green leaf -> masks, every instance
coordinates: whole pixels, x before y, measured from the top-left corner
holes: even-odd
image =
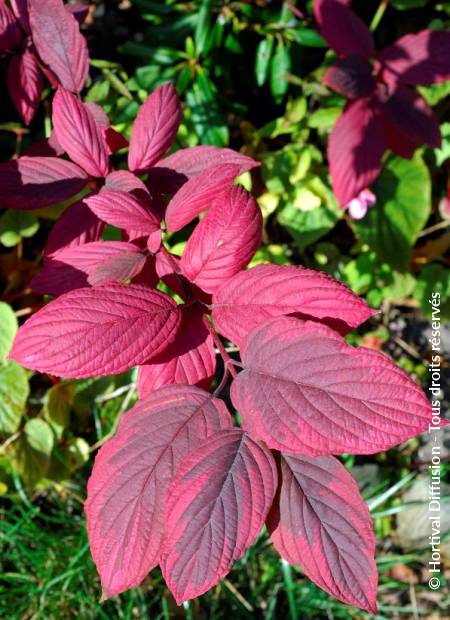
[[[282,41],[278,41],[276,49],[271,62],[271,91],[277,103],[281,102],[289,87],[289,83],[287,79],[287,75],[290,71],[291,67],[291,63],[290,50],[286,44]]]
[[[220,108],[217,101],[217,92],[215,87],[205,72],[202,70],[198,72],[196,80],[189,91],[186,94],[187,102],[190,109],[191,117],[195,130],[199,139],[202,144],[210,144],[216,146],[227,146],[229,139],[228,128],[224,121]]]
[[[54,435],[51,428],[48,423],[41,419],[37,418],[33,418],[25,424],[24,431],[21,435],[18,442],[14,443],[14,463],[16,468],[23,478],[26,486],[31,488],[35,486],[40,480],[46,476],[49,470],[54,442]]]
[[[262,86],[267,80],[274,42],[272,36],[261,40],[258,46],[256,54],[255,71],[256,79],[258,86]]]
[[[391,0],[391,4],[398,10],[407,10],[412,9],[423,8],[428,2],[428,0]]]
[[[342,111],[342,107],[332,106],[334,107],[322,108],[311,114],[308,118],[308,123],[309,127],[316,129],[328,129],[332,128],[335,124]]]
[[[26,422],[24,429],[26,438],[29,444],[34,450],[39,452],[48,456],[51,454],[54,444],[54,435],[51,428],[47,422],[39,418],[34,418]]]
[[[205,46],[207,41],[210,28],[211,19],[212,1],[210,0],[202,0],[200,9],[197,14],[197,22],[194,37],[195,45],[197,54],[200,55],[205,51]]]
[[[300,250],[302,251],[329,232],[335,225],[340,217],[340,213],[325,204],[311,210],[300,210],[290,201],[278,214],[278,220],[281,225],[285,227],[288,233],[292,236]]]
[[[75,383],[58,383],[47,391],[44,404],[44,416],[53,428],[56,434],[60,437],[64,428],[69,424],[70,414],[73,405],[75,392]]]
[[[440,149],[435,149],[436,162],[439,167],[448,159],[450,158],[450,123],[441,123],[441,133],[442,141]]]
[[[0,363],[4,362],[9,352],[16,333],[18,328],[18,324],[17,319],[13,310],[6,302],[0,302],[0,327],[1,325],[0,334]]]
[[[291,31],[292,36],[296,43],[306,47],[310,47],[327,48],[328,45],[321,35],[317,31],[313,29],[307,28],[303,28],[299,27]]]
[[[354,227],[360,240],[377,253],[379,261],[387,263],[393,268],[401,272],[408,271],[412,250],[418,235],[427,221],[431,210],[431,182],[428,169],[421,157],[417,156],[411,160],[407,160],[395,157],[389,159],[374,187],[374,192],[377,198],[377,205],[369,210],[367,217],[359,222],[354,222]]]
[[[26,371],[14,361],[9,361],[0,365],[0,433],[7,434],[15,433],[19,427],[29,393],[29,388]]]
[[[435,306],[440,308],[439,316],[441,320],[448,320],[450,317],[450,269],[446,268],[440,263],[431,263],[424,268],[420,273],[414,293],[415,299],[420,303],[422,311],[427,318],[431,319],[433,308],[431,301],[436,300]]]
[[[32,212],[7,209],[0,218],[0,243],[7,247],[12,247],[18,244],[24,238],[32,237],[37,231],[39,227],[39,222],[36,216]]]

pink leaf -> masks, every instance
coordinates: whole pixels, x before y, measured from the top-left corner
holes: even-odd
[[[171,485],[167,496],[165,513],[166,529],[161,556],[161,567],[165,579],[178,604],[201,595],[220,581],[231,569],[235,561],[242,557],[245,551],[255,540],[260,531],[273,499],[276,483],[276,467],[271,453],[239,429],[221,431],[204,441],[201,446],[184,459]]]
[[[185,385],[164,387],[142,400],[122,417],[116,436],[102,447],[96,457],[93,471],[88,483],[88,498],[85,506],[91,551],[101,578],[103,590],[107,596],[112,596],[140,584],[150,570],[158,564],[160,548],[164,529],[164,504],[168,487],[182,459],[208,437],[220,430],[231,426],[231,419],[224,403],[198,388]]]
[[[231,185],[236,177],[240,175],[240,166],[236,164],[225,164],[209,168],[197,176],[193,177],[182,186],[168,204],[165,217],[167,226],[170,231],[174,232],[179,230],[189,223],[203,211],[209,207],[215,199],[219,197],[221,193]]]
[[[0,164],[0,207],[24,210],[37,209],[61,202],[70,198],[83,189],[87,183],[87,177],[83,170],[71,162],[52,157],[33,157],[23,156],[16,160]]]
[[[89,108],[82,103],[75,95],[66,90],[59,88],[54,97],[52,119],[57,139],[70,158],[87,172],[92,177],[103,177],[107,175],[109,170],[109,160],[104,139],[101,130],[96,123],[93,115]]]
[[[320,455],[345,453],[370,454],[386,450],[428,429],[431,417],[431,406],[421,389],[385,355],[371,350],[348,346],[342,336],[326,326],[289,317],[278,317],[257,328],[250,334],[242,359],[245,369],[232,384],[231,395],[234,406],[240,411],[247,431],[266,442],[270,448],[303,455]]]
[[[8,88],[15,107],[26,125],[30,123],[34,116],[40,101],[42,90],[42,80],[41,75],[37,61],[33,53],[26,49],[21,54],[12,56],[8,66]]]
[[[82,200],[69,206],[59,218],[53,227],[49,235],[44,251],[44,257],[49,257],[53,255],[64,248],[72,247],[99,240],[105,227],[105,223],[100,220],[96,216]]]
[[[134,171],[145,170],[154,165],[170,147],[176,135],[181,118],[180,103],[175,88],[171,82],[161,86],[150,95],[140,109],[133,126],[129,149],[128,162],[130,170]]]
[[[51,302],[26,321],[17,334],[10,356],[27,368],[60,376],[78,378],[116,374],[123,372],[136,365],[140,365],[159,353],[172,342],[179,326],[181,316],[174,300],[163,293],[136,285],[109,284],[100,287],[78,289],[67,293]]]
[[[412,85],[427,85],[450,80],[450,32],[444,31],[424,30],[418,33],[405,36],[383,50],[378,56],[378,60],[384,70],[384,78],[393,80]]]
[[[143,234],[148,234],[159,229],[159,220],[153,213],[147,204],[136,198],[132,194],[122,191],[116,191],[107,189],[103,189],[100,193],[87,198],[85,202],[89,207],[99,218],[112,225],[125,230],[130,230],[139,231]]]
[[[363,323],[374,314],[373,310],[360,298],[341,283],[324,273],[295,266],[267,265],[257,266],[238,274],[220,288],[213,297],[212,316],[215,325],[221,334],[239,346],[243,345],[249,333],[255,328],[273,317],[292,314],[303,319],[318,319],[344,334]]]
[[[69,4],[65,5],[66,10],[70,12],[76,19],[81,26],[85,21],[89,13],[89,6],[80,2],[74,2]]]
[[[45,261],[44,266],[39,273],[31,282],[31,288],[38,293],[57,296],[74,289],[90,286],[97,286],[113,281],[123,281],[135,277],[143,268],[146,260],[145,256],[139,248],[130,243],[115,241],[97,241],[63,249]]]
[[[341,56],[356,55],[367,59],[371,57],[373,49],[373,40],[371,32],[361,18],[343,3],[336,0],[314,0],[314,14],[319,26],[320,32],[330,46]]]
[[[13,51],[20,45],[23,37],[19,26],[14,14],[9,8],[4,0],[0,0],[0,54]]]
[[[80,32],[78,23],[74,16],[66,9],[62,0],[29,0],[28,3],[33,41],[41,59],[45,62],[57,77],[61,85],[66,89],[73,92],[81,91],[87,79],[89,67],[89,60],[86,40]]]
[[[399,140],[404,146],[411,143],[417,146],[425,144],[435,148],[440,148],[441,140],[439,123],[434,113],[421,96],[411,89],[407,87],[399,85],[391,95],[385,98],[381,105],[383,116],[383,122],[388,124],[392,131],[400,134]]]
[[[375,81],[372,72],[372,66],[367,60],[358,56],[349,56],[335,63],[328,68],[322,80],[322,82],[348,99],[356,99],[370,95],[375,90]]]
[[[329,138],[328,145],[328,156],[334,192],[341,206],[345,206],[364,189],[371,186],[379,174],[381,167],[381,159],[387,146],[382,124],[380,120],[376,101],[372,97],[354,101],[347,106],[337,122]]]
[[[375,542],[371,518],[367,507],[360,495],[358,487],[350,474],[336,458],[330,456],[310,457],[281,454],[280,462],[279,499],[274,503],[267,520],[267,527],[276,549],[283,558],[293,564],[298,564],[309,578],[320,587],[345,603],[355,606],[376,614],[377,570],[374,560]]]
[[[181,261],[181,270],[188,279],[207,292],[214,292],[225,282],[246,266],[261,243],[262,229],[262,217],[260,209],[255,199],[241,187],[233,186],[223,192],[197,226],[187,242]]]
[[[209,388],[216,369],[216,356],[212,339],[203,321],[203,312],[195,307],[181,306],[182,316],[181,326],[173,343],[162,353],[150,363],[139,367],[137,385],[140,399],[163,385],[174,383],[196,385],[205,389]]]

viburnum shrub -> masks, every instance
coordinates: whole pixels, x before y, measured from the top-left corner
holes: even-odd
[[[348,0],[314,0],[314,13],[321,33],[339,58],[326,72],[323,78],[325,84],[348,99],[348,104],[333,129],[328,144],[328,156],[334,191],[342,207],[356,199],[364,203],[364,196],[359,197],[377,178],[381,169],[383,155],[387,149],[404,158],[411,159],[417,147],[423,144],[439,148],[441,141],[439,122],[425,101],[416,91],[416,87],[450,80],[450,32],[425,29],[418,33],[404,36],[375,55],[373,37],[365,23],[348,6]],[[367,211],[367,203],[362,210]]]
[[[374,612],[378,577],[374,560],[375,541],[369,512],[353,479],[334,454],[369,454],[388,449],[428,428],[432,409],[421,389],[384,354],[347,345],[344,336],[375,313],[349,289],[325,274],[301,267],[264,264],[245,269],[261,242],[262,217],[256,200],[233,180],[258,163],[232,150],[204,146],[183,149],[163,159],[175,136],[180,119],[180,108],[174,87],[167,83],[154,92],[142,106],[133,127],[128,154],[129,171],[111,169],[106,138],[91,110],[72,94],[60,89],[55,96],[53,118],[56,139],[75,164],[61,158],[24,157],[7,165],[10,201],[18,208],[40,207],[89,187],[91,192],[69,207],[49,237],[42,269],[33,286],[57,297],[32,316],[18,332],[10,356],[28,368],[71,379],[116,374],[138,365],[138,403],[121,418],[117,433],[98,452],[88,486],[86,509],[90,545],[106,598],[138,585],[158,564],[178,603],[204,593],[226,575],[266,525],[275,548],[285,560],[299,565],[314,582],[340,600]],[[203,214],[190,235],[180,259],[164,246],[166,231],[177,232]],[[122,230],[123,241],[103,241],[100,234],[106,222]],[[223,375],[214,392],[209,391],[216,371],[216,349],[223,361]],[[242,426],[220,396],[231,379],[230,399]],[[240,360],[229,357],[226,340],[240,350]]]
[[[79,24],[84,22],[89,8],[79,3],[64,4],[62,0],[11,0],[9,8],[5,0],[0,0],[0,56],[6,54],[12,55],[9,62],[7,79],[9,92],[15,107],[25,123],[29,124],[33,118],[40,101],[43,88],[42,72],[54,87],[60,85],[73,92],[81,92],[88,76],[89,62],[87,44],[79,29]]]

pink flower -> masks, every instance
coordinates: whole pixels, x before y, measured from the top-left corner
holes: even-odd
[[[351,218],[358,220],[364,218],[368,211],[368,209],[376,204],[376,197],[369,189],[365,189],[360,192],[358,196],[350,201],[347,205],[348,211]]]
[[[329,137],[328,152],[333,189],[341,205],[346,205],[356,198],[363,189],[372,185],[380,173],[382,157],[387,149],[409,160],[417,147],[423,144],[438,148],[441,139],[439,125],[433,112],[416,90],[416,86],[441,82],[450,79],[450,32],[425,30],[418,33],[404,36],[375,55],[372,35],[364,22],[341,0],[314,0],[314,12],[322,35],[340,57],[325,73],[323,82],[349,100]]]

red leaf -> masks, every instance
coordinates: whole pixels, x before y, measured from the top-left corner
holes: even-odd
[[[343,602],[356,606],[372,613],[376,613],[377,571],[374,560],[375,540],[370,513],[360,495],[358,487],[350,474],[336,458],[327,456],[313,458],[283,454],[280,461],[279,500],[274,503],[267,520],[267,527],[276,549],[283,558],[293,564],[298,564],[309,578],[320,587]]]
[[[2,207],[23,210],[39,209],[69,199],[83,189],[88,181],[84,171],[71,162],[52,157],[33,157],[23,156],[16,160],[0,164],[0,201]]]
[[[378,56],[378,60],[384,70],[383,77],[389,79],[412,85],[427,85],[450,80],[450,32],[444,31],[424,30],[418,33],[405,36],[401,38],[392,45],[385,48]]]
[[[103,177],[107,175],[109,170],[109,158],[101,130],[96,123],[93,115],[89,108],[82,103],[75,95],[59,87],[54,97],[52,119],[57,139],[70,158],[87,172],[92,177]]]
[[[334,191],[339,202],[344,207],[364,189],[371,186],[379,174],[381,167],[381,159],[387,147],[386,140],[377,108],[377,103],[372,96],[349,103],[338,120],[329,138],[328,145],[328,156]]]
[[[371,57],[373,49],[373,40],[371,32],[361,18],[343,3],[336,0],[314,0],[314,14],[320,28],[320,32],[330,46],[341,56],[356,55],[367,59]]]
[[[84,287],[101,285],[113,281],[123,281],[135,277],[143,268],[146,260],[145,256],[139,248],[130,243],[115,241],[97,241],[76,246],[64,248],[45,261],[44,266],[38,274],[31,282],[31,288],[38,293],[58,296],[71,290]]]
[[[107,146],[108,153],[109,155],[113,154],[122,149],[128,147],[129,143],[122,135],[122,134],[115,130],[111,127],[103,127],[102,130],[103,136]]]
[[[91,551],[101,578],[103,589],[107,596],[112,596],[140,584],[150,570],[158,564],[160,548],[164,527],[164,504],[168,487],[182,459],[208,437],[221,429],[231,427],[231,419],[224,403],[196,387],[172,385],[164,387],[142,400],[122,418],[116,436],[102,447],[96,457],[93,471],[88,483],[88,498],[85,506]]]
[[[199,175],[209,168],[227,164],[235,164],[239,166],[239,175],[255,167],[260,166],[260,162],[231,149],[204,145],[206,146],[198,146],[181,149],[170,155],[156,164],[156,168],[166,169],[176,173],[184,177],[184,181],[191,177]]]
[[[248,270],[238,274],[220,288],[213,297],[212,316],[215,325],[221,334],[239,346],[243,345],[249,333],[256,327],[273,317],[291,314],[304,319],[317,319],[344,334],[363,323],[376,312],[344,285],[324,273],[295,266],[259,265]]]
[[[123,372],[136,365],[140,365],[159,353],[172,342],[179,326],[181,316],[174,300],[163,293],[136,285],[107,284],[101,287],[79,289],[69,292],[53,301],[32,316],[20,329],[16,337],[10,356],[25,367],[59,376],[78,378],[116,374]]]
[[[0,53],[3,54],[7,52],[15,50],[21,43],[23,36],[17,21],[13,13],[6,4],[5,0],[0,0]]]
[[[125,170],[118,170],[110,173],[105,180],[105,190],[126,192],[131,194],[136,198],[142,201],[150,201],[151,197],[146,185],[137,176],[130,172]]]
[[[203,211],[209,207],[215,199],[219,197],[221,193],[231,185],[236,177],[240,175],[240,166],[236,164],[225,164],[209,168],[200,174],[192,178],[185,183],[168,204],[165,217],[168,230],[174,232],[179,230],[189,223]]]
[[[134,171],[145,170],[154,165],[170,147],[176,135],[181,118],[181,112],[180,103],[175,88],[171,82],[161,86],[150,95],[140,109],[133,126],[129,149],[128,162],[130,170]]]
[[[207,292],[214,292],[225,282],[246,266],[261,243],[262,229],[262,217],[260,209],[255,199],[240,186],[232,186],[226,190],[214,203],[206,215],[197,226],[187,242],[180,264],[182,271],[188,279]]]
[[[61,250],[65,248],[72,247],[99,240],[105,227],[105,223],[100,220],[96,216],[82,200],[69,206],[55,224],[50,233],[44,251],[44,257],[49,257]]]
[[[139,367],[137,385],[139,397],[143,397],[154,391],[163,385],[174,383],[196,385],[205,389],[209,388],[216,369],[216,356],[212,339],[203,321],[203,312],[195,307],[181,306],[182,316],[181,326],[173,343],[161,354],[150,363]]]
[[[439,123],[434,113],[421,96],[411,89],[407,87],[399,85],[391,95],[380,103],[383,115],[383,122],[391,128],[389,136],[394,132],[398,135],[398,139],[403,146],[402,151],[412,143],[416,147],[420,145],[425,144],[435,148],[440,148],[441,140]]]
[[[104,189],[99,193],[84,200],[89,207],[99,218],[112,225],[125,230],[130,230],[139,231],[142,235],[151,233],[159,229],[160,224],[158,218],[154,215],[149,206],[128,192]]]
[[[349,56],[335,63],[328,68],[322,80],[322,82],[348,99],[356,99],[370,95],[374,91],[375,85],[375,80],[372,74],[372,65],[365,59],[358,56]]]
[[[242,359],[245,369],[233,382],[231,392],[233,404],[242,415],[245,430],[265,441],[270,448],[305,455],[320,455],[345,453],[370,454],[386,450],[428,429],[431,417],[431,406],[421,389],[385,355],[371,350],[348,346],[342,336],[326,326],[289,317],[279,317],[260,326],[250,334]]]
[[[26,49],[21,54],[13,56],[9,62],[7,79],[8,81],[8,89],[15,107],[27,126],[33,118],[40,101],[42,90],[42,80],[38,63],[33,53]]]
[[[276,483],[276,467],[270,452],[239,429],[221,431],[209,438],[198,448],[184,459],[168,491],[165,514],[166,528],[161,557],[161,567],[165,579],[178,604],[201,595],[220,581],[231,569],[235,561],[242,557],[246,549],[253,543],[260,531],[273,499]]]
[[[80,32],[78,23],[74,16],[66,9],[62,0],[28,0],[31,27],[33,40],[40,57],[56,75],[61,85],[66,89],[73,92],[81,91],[87,79],[89,67],[89,60],[86,40]]]

